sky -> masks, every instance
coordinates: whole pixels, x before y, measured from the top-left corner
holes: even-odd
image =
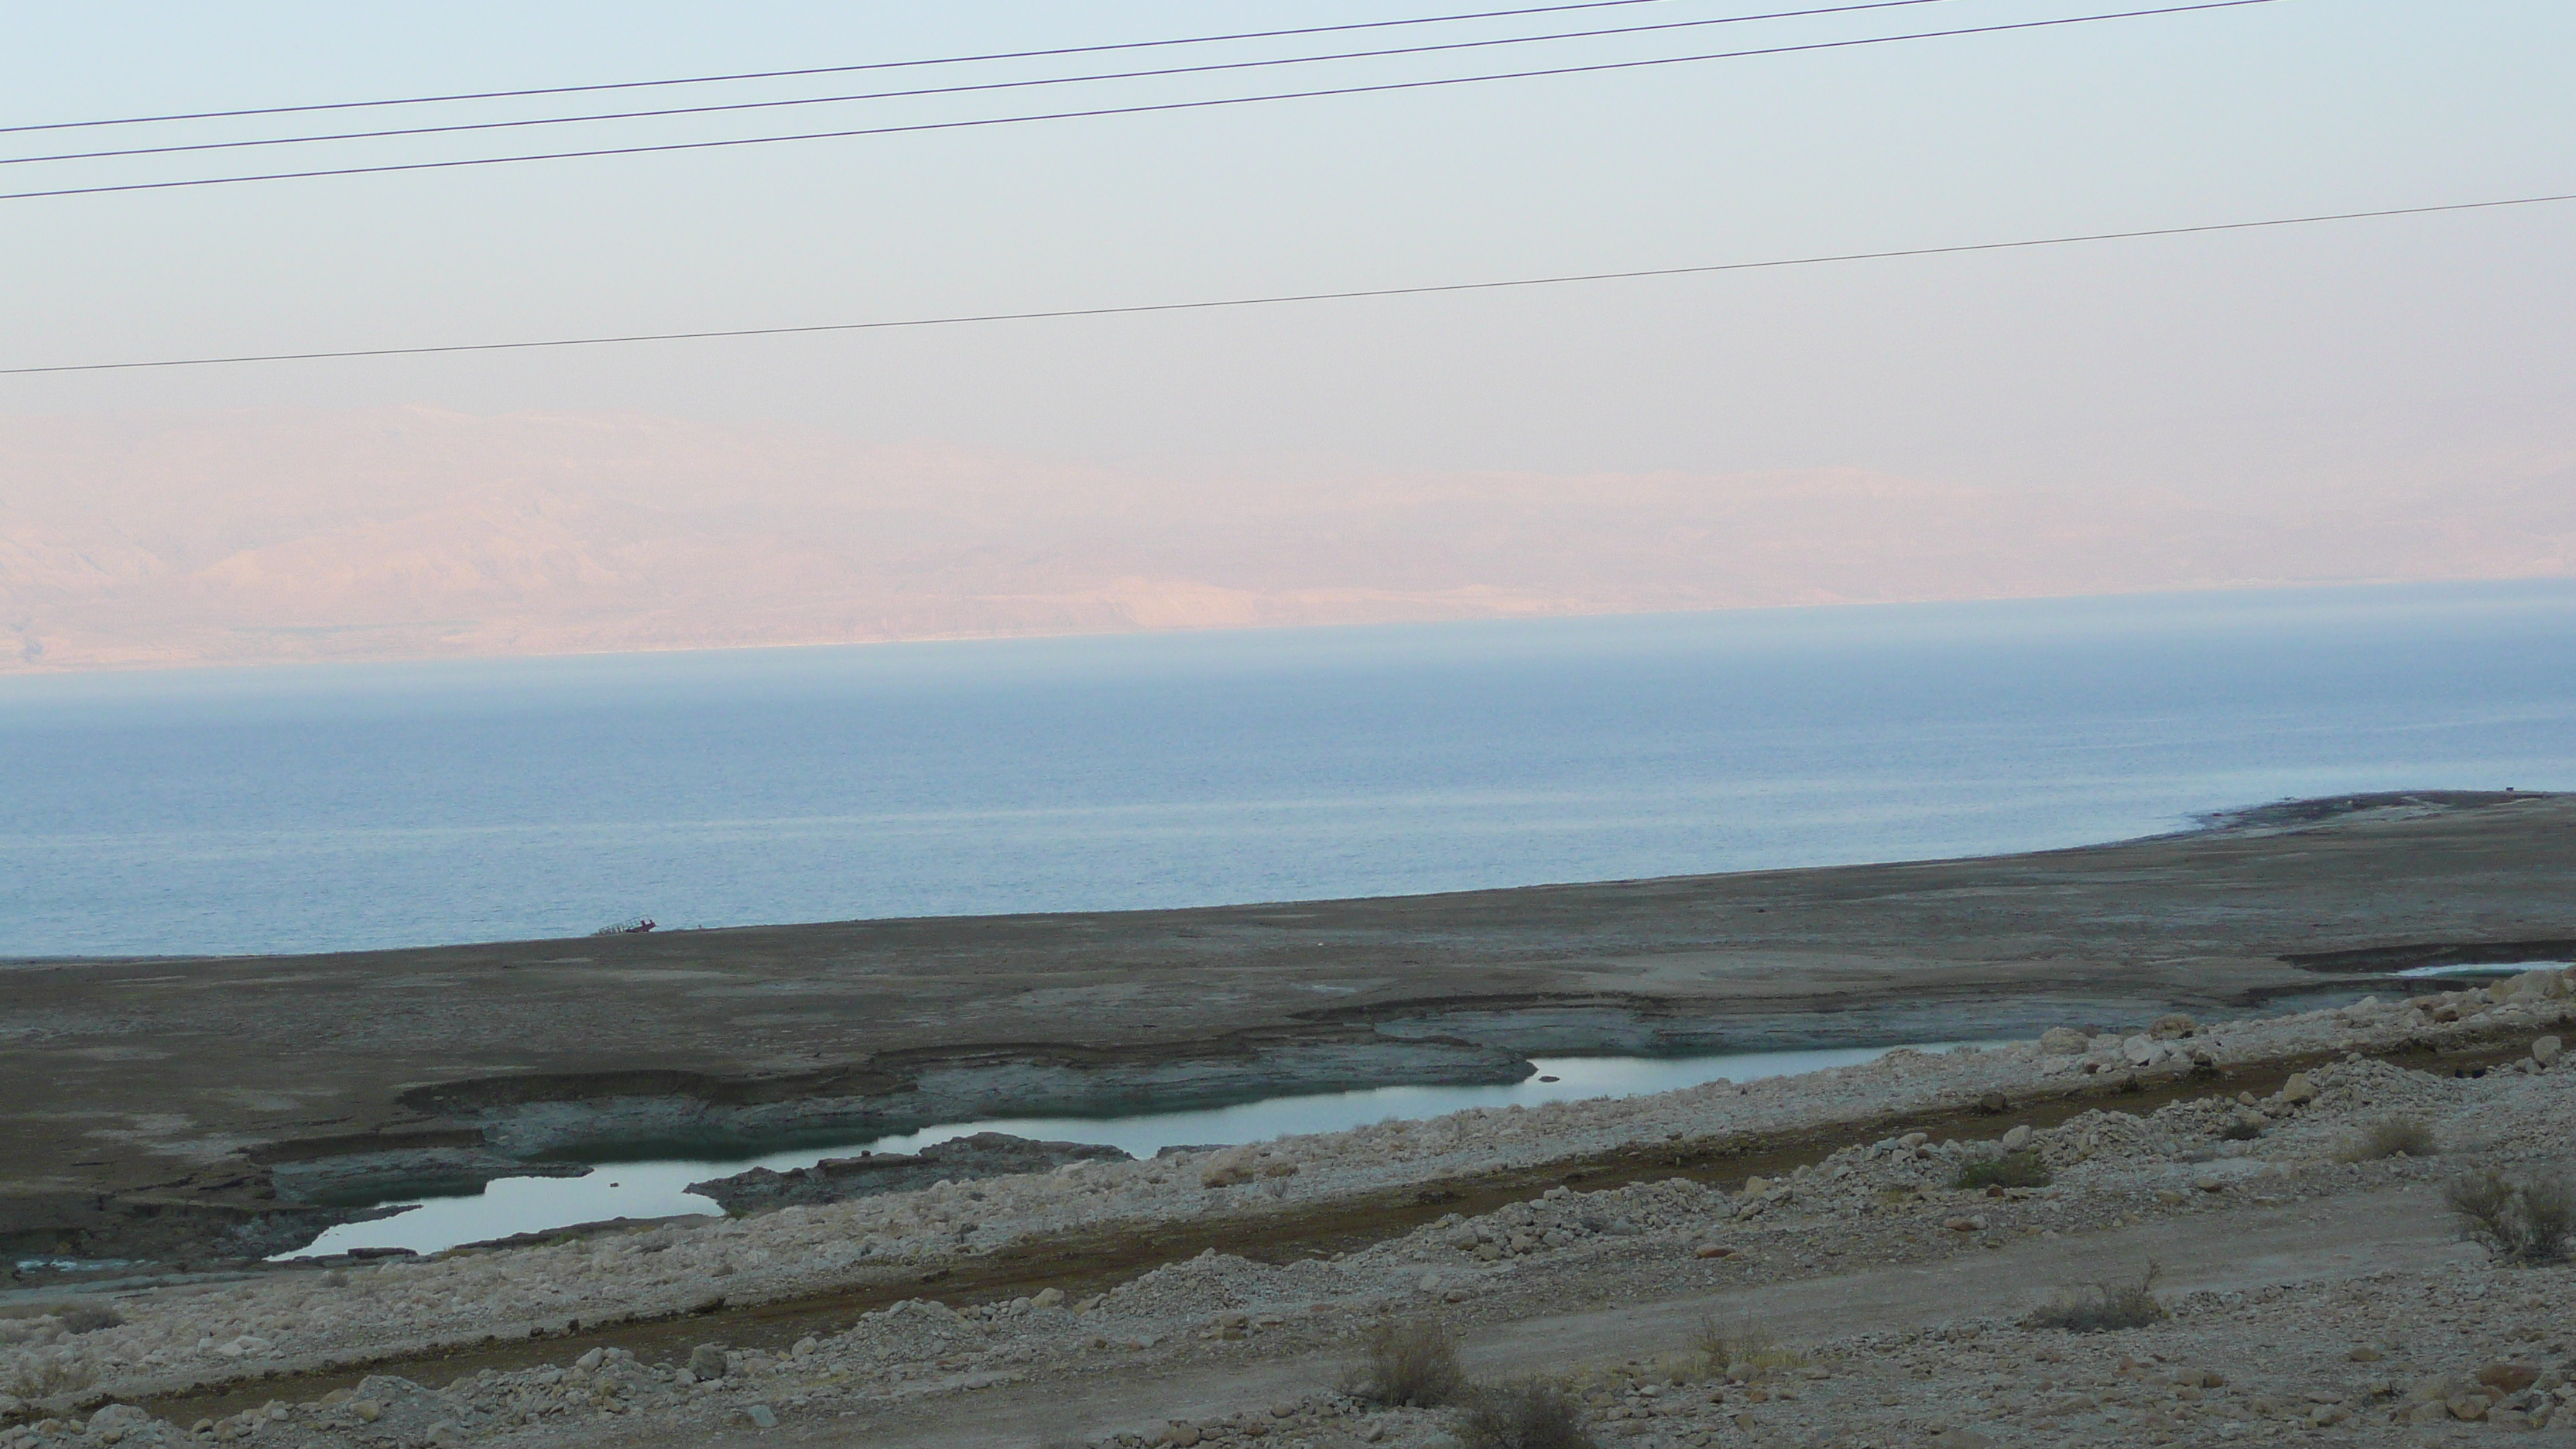
[[[668,154],[0,203],[0,366],[823,322],[1168,301],[1732,262],[2576,191],[2576,8],[2551,0],[2282,0],[2201,13],[1597,74],[1156,114]],[[867,445],[919,443],[1174,476],[1502,470],[1555,475],[1843,468],[2080,500],[2155,488],[2209,498],[2466,476],[2576,456],[2570,344],[2576,330],[2576,203],[2255,232],[1527,290],[1155,316],[445,357],[0,378],[0,417],[421,406],[477,415],[630,413],[738,429],[820,430]],[[1459,12],[1422,3],[1182,4],[154,4],[8,5],[0,124],[865,62]],[[1348,84],[1993,24],[2128,8],[2066,0],[1939,0],[1880,12],[1294,69],[1291,84]],[[1041,91],[551,129],[619,143],[968,117],[1047,107]],[[1750,14],[1748,0],[1662,0],[1584,13],[1206,48],[1191,56],[1234,58]],[[212,173],[265,153],[0,167],[1,190]],[[298,148],[298,163],[486,154],[516,141],[447,138]],[[1062,91],[1122,104],[1279,87],[1278,72]],[[757,99],[884,86],[883,74],[607,96]],[[1120,55],[891,74],[992,79],[1135,63]],[[449,121],[586,108],[581,98],[430,108]],[[150,129],[162,142],[275,134],[271,118]],[[29,155],[140,129],[11,134],[0,154]]]

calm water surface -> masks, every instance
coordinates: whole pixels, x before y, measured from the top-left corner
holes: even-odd
[[[714,1200],[686,1191],[688,1184],[764,1166],[781,1172],[861,1151],[905,1152],[980,1131],[998,1131],[1034,1139],[1108,1144],[1145,1159],[1165,1147],[1254,1142],[1288,1135],[1339,1131],[1392,1119],[1423,1119],[1463,1110],[1670,1091],[1718,1080],[1748,1081],[1871,1060],[1892,1047],[1725,1054],[1685,1058],[1532,1058],[1538,1074],[1512,1085],[1386,1088],[1273,1098],[1234,1106],[1100,1118],[999,1118],[951,1124],[834,1147],[727,1160],[657,1160],[604,1164],[577,1178],[526,1177],[495,1180],[480,1195],[433,1199],[399,1216],[331,1228],[308,1247],[278,1256],[323,1255],[360,1247],[401,1247],[424,1253],[509,1235],[610,1219],[722,1213]]]
[[[0,679],[0,955],[275,952],[568,935],[639,913],[675,926],[1300,899],[1954,855],[2077,844],[2179,828],[2196,812],[2290,796],[2385,788],[2576,788],[2576,584],[2563,581],[505,661]]]

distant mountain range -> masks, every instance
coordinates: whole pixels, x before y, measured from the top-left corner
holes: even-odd
[[[1734,475],[1328,474],[1293,479],[1147,475],[930,446],[875,446],[832,436],[627,416],[473,415],[401,407],[364,412],[0,418],[0,671],[716,647],[2072,594],[2230,586],[2576,574],[2576,455],[2470,460],[2436,478],[2222,500],[2192,494],[1996,489],[1834,468]]]

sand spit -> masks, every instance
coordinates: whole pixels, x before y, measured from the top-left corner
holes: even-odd
[[[704,1443],[739,1433],[829,1444],[1022,1443],[1065,1431],[1088,1443],[1444,1444],[1453,1427],[1437,1414],[1368,1411],[1331,1390],[1357,1330],[1386,1314],[1447,1314],[1494,1365],[1574,1373],[1604,1425],[1646,1445],[1784,1442],[2196,1442],[2317,1424],[2396,1434],[2436,1404],[2443,1423],[2544,1423],[2561,1409],[2576,1271],[2499,1264],[2452,1233],[2428,1186],[2472,1162],[2526,1174],[2575,1166],[2576,1088],[2560,1049],[2576,1020],[2576,971],[2533,971],[2487,987],[2204,1027],[2178,1015],[2089,1038],[2077,1034],[1653,1096],[1452,1115],[1145,1162],[1079,1161],[1049,1172],[566,1242],[76,1299],[65,1312],[0,1319],[0,1381],[14,1397],[0,1445],[241,1439],[281,1445]],[[1678,1178],[1595,1192],[1560,1184],[1473,1217],[1454,1215],[1329,1258],[1258,1262],[1267,1224],[1298,1208],[1481,1171],[1687,1139],[1833,1126],[2001,1100],[1989,1140],[1864,1139],[1787,1176],[1722,1188]],[[1148,1244],[1160,1225],[1218,1224],[1243,1246],[1139,1271],[1101,1296],[942,1304],[932,1288],[775,1350],[726,1348],[726,1325],[762,1305],[870,1284],[894,1290],[1031,1240],[1108,1233]],[[1898,1266],[1930,1272],[1986,1253],[1998,1264],[2058,1256],[2055,1277],[2006,1282],[1971,1266],[1953,1286],[1876,1323],[1871,1291],[1800,1316],[1801,1363],[1688,1369],[1682,1314],[1733,1298],[1747,1307]],[[2200,1264],[2170,1285],[2171,1322],[2097,1340],[2011,1327],[2049,1286],[2136,1270],[2157,1241]],[[2097,1108],[2042,1130],[2014,1122],[2011,1107],[2105,1080],[2209,1086],[2144,1116]],[[386,1361],[537,1335],[562,1344],[562,1362],[423,1385]],[[656,1363],[584,1341],[582,1325],[717,1308],[695,1350]],[[2403,1070],[2370,1054],[2475,1041],[2521,1043],[2510,1066],[2470,1078]],[[173,1423],[141,1408],[283,1374],[276,1403]],[[2423,1122],[2443,1155],[2347,1161],[2370,1127],[2394,1114]],[[2271,1231],[2293,1259],[2335,1236],[2397,1232],[2400,1249],[2267,1268],[2255,1249]],[[2027,1151],[2054,1173],[2048,1185],[1958,1190],[1963,1166]],[[2261,1098],[2226,1085],[2249,1067],[2324,1054],[2330,1059]],[[385,1371],[299,1401],[291,1377],[370,1361]]]

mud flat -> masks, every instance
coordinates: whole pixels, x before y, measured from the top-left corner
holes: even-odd
[[[2576,947],[2576,797],[2426,792],[2271,806],[2172,837],[2007,857],[1182,911],[860,922],[295,957],[16,962],[0,968],[0,1247],[23,1254],[204,1263],[290,1248],[355,1203],[470,1184],[582,1158],[841,1141],[990,1115],[1095,1114],[1380,1085],[1510,1082],[1529,1072],[1528,1053],[1684,1052],[2038,1034],[2049,1027],[2130,1027],[2176,1009],[2210,1020],[2397,988],[2389,974],[2412,965],[2564,958]]]

